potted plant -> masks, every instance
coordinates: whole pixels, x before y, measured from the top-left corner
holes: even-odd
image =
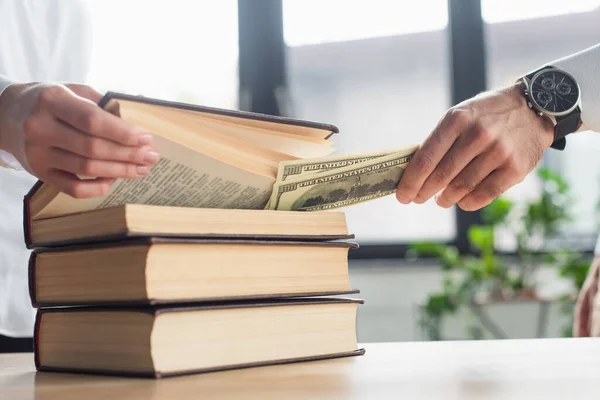
[[[563,178],[544,167],[536,172],[542,186],[541,195],[535,200],[518,205],[504,197],[500,197],[482,210],[482,224],[470,226],[468,236],[473,254],[460,255],[456,248],[450,245],[432,242],[420,242],[410,245],[411,252],[416,256],[433,256],[439,259],[443,273],[442,291],[429,294],[421,308],[421,326],[429,340],[444,340],[442,332],[443,322],[451,315],[467,311],[473,318],[473,322],[465,327],[471,339],[480,339],[488,334],[495,338],[507,338],[506,334],[499,323],[491,318],[486,311],[486,306],[495,303],[516,301],[548,301],[540,298],[534,280],[535,271],[543,265],[552,266],[564,277],[572,280],[574,286],[573,292],[555,300],[563,303],[565,314],[571,315],[574,298],[585,277],[590,262],[580,253],[547,245],[558,234],[562,225],[570,220],[569,211],[571,204],[568,185]],[[499,228],[511,230],[516,239],[516,251],[513,257],[496,250],[496,233]],[[566,327],[564,334],[568,335],[570,331]]]

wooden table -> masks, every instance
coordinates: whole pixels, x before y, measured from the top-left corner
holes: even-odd
[[[0,400],[40,399],[82,400],[103,399],[286,399],[401,399],[476,399],[480,400],[543,399],[600,399],[600,339],[581,339],[549,339],[449,342],[422,342],[379,344],[364,344],[367,354],[361,357],[267,367],[154,380],[134,378],[120,378],[86,375],[34,372],[32,354],[0,355]]]

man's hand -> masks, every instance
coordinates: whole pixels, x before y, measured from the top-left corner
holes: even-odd
[[[553,125],[547,118],[538,116],[527,106],[520,83],[503,90],[486,93],[452,107],[444,116],[434,130],[419,149],[408,165],[397,189],[397,200],[404,204],[412,202],[422,204],[436,194],[437,205],[448,208],[455,204],[464,210],[471,211],[484,207],[515,184],[520,183],[542,158],[543,153],[553,142]]]
[[[150,132],[130,124],[98,107],[97,103],[102,96],[91,88],[80,85],[15,84],[8,87],[0,97],[0,148],[12,154],[26,170],[43,181],[76,198],[104,196],[116,178],[133,178],[147,176],[150,166],[158,161],[159,155],[150,145],[152,138]],[[79,179],[78,176],[89,177],[96,179]]]
[[[573,335],[576,337],[587,337],[592,336],[592,331],[594,311],[594,302],[597,295],[598,297],[600,266],[600,257],[596,257],[593,262],[589,270],[585,281],[578,295],[574,315]]]

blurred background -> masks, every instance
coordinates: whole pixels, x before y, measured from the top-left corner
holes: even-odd
[[[341,132],[334,139],[339,154],[420,144],[448,107],[483,91],[509,85],[524,74],[554,60],[598,43],[600,32],[600,0],[423,0],[410,2],[389,0],[172,0],[168,2],[141,0],[87,0],[93,23],[92,63],[88,83],[102,91],[110,90],[199,104],[301,118],[336,124]],[[358,332],[361,342],[547,337],[570,336],[573,302],[589,266],[598,230],[600,166],[600,135],[588,132],[570,136],[565,152],[548,151],[540,166],[524,181],[481,212],[465,213],[458,209],[441,209],[432,201],[422,205],[401,205],[391,196],[346,209],[349,226],[361,247],[349,255],[352,286],[359,288],[366,303],[359,311]]]

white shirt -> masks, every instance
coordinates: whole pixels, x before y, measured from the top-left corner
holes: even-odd
[[[0,94],[11,81],[74,82],[83,83],[87,75],[91,53],[91,36],[89,16],[80,0],[0,0],[0,76]],[[8,168],[0,168],[0,334],[15,337],[29,337],[33,335],[34,310],[29,300],[27,277],[27,265],[30,252],[25,248],[23,234],[23,197],[37,180],[25,171],[18,171]],[[5,164],[14,160],[4,154]],[[12,164],[18,168],[18,163]]]

